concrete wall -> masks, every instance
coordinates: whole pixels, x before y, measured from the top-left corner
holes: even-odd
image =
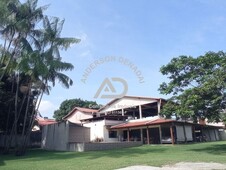
[[[76,151],[80,152],[89,151],[104,150],[108,150],[124,148],[130,147],[141,146],[142,144],[142,142],[138,141],[140,142],[125,142],[115,143],[117,142],[111,143],[69,143],[69,151]]]
[[[69,137],[68,138],[69,132],[69,123],[67,122],[60,122],[62,123],[53,124],[44,126],[42,132],[42,137],[41,148],[48,150],[53,150],[66,151],[67,149],[67,145]]]
[[[71,126],[70,124],[69,129],[69,142],[90,142],[90,128],[77,126]]]
[[[50,150],[67,151],[70,142],[90,142],[90,128],[85,127],[71,123],[67,121],[65,122],[61,122],[56,124],[48,125],[43,127],[42,135],[42,139],[41,146],[43,149]]]
[[[27,142],[29,143],[27,143],[29,147],[40,147],[41,145],[41,132],[39,131],[34,131],[36,132],[31,132],[30,137],[28,137]],[[4,147],[4,143],[6,138],[6,142],[10,142],[10,147],[15,147],[15,135],[13,135],[10,141],[10,136],[8,135],[6,136],[2,134],[0,134],[0,147]],[[17,142],[20,143],[24,142],[24,140],[25,138],[20,135],[17,135]]]
[[[0,134],[0,147],[4,147],[5,138],[8,138],[6,140],[7,142],[11,141],[10,142],[10,147],[15,147],[15,143],[16,139],[15,141],[15,135],[12,136],[11,140],[10,140],[10,136],[8,135],[6,136],[2,134]],[[17,142],[20,143],[24,140],[23,139],[21,135],[17,135]],[[28,140],[28,145],[31,146],[30,137]]]
[[[80,120],[85,119],[92,118],[93,117],[92,114],[85,113],[77,110],[71,115],[73,116],[70,116],[67,120],[73,123],[77,123],[80,124],[81,123]]]

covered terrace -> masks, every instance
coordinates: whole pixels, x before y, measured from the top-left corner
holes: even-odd
[[[136,120],[126,122],[118,125],[111,126],[110,130],[114,130],[118,132],[118,134],[122,135],[122,141],[141,141],[145,144],[173,144],[177,143],[198,142],[211,141],[215,141],[219,140],[219,136],[218,131],[219,127],[213,126],[204,125],[196,124],[188,122],[169,119],[165,119],[156,117],[150,120],[134,121]]]

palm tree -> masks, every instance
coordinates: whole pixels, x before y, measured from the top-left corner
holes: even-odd
[[[58,48],[68,48],[71,43],[79,42],[79,40],[71,38],[60,38],[60,34],[53,32],[59,30],[57,27],[57,22],[54,22],[50,24],[53,27],[48,27],[48,29],[44,29],[44,34],[42,43],[43,49],[43,53],[39,54],[38,60],[39,61],[35,62],[40,64],[35,66],[34,65],[33,74],[41,78],[42,84],[39,88],[39,92],[40,98],[36,100],[36,104],[35,109],[37,110],[33,110],[32,116],[30,116],[34,119],[30,119],[29,128],[31,129],[33,125],[35,115],[39,107],[42,96],[48,86],[49,83],[52,83],[52,86],[55,86],[55,83],[57,79],[64,87],[68,88],[72,85],[73,81],[66,75],[61,72],[64,71],[71,70],[74,68],[72,64],[65,62],[61,61],[60,53]],[[31,131],[29,130],[26,135],[24,146],[26,146],[26,142],[29,135]],[[59,21],[56,17],[54,21]],[[49,18],[45,17],[45,21]],[[49,46],[48,50],[45,46]],[[25,151],[26,147],[24,147]]]
[[[15,2],[11,1],[7,4],[8,14],[6,17],[8,22],[4,22],[7,24],[2,24],[1,34],[5,39],[4,46],[1,51],[1,58],[0,77],[0,81],[7,74],[11,76],[13,80],[15,76],[16,83],[17,86],[15,91],[14,114],[14,135],[12,132],[11,135],[17,136],[18,127],[17,123],[19,118],[18,96],[20,87],[20,74],[24,72],[25,68],[21,69],[22,68],[20,62],[22,62],[24,58],[24,53],[28,54],[32,52],[34,46],[38,50],[40,48],[35,37],[39,36],[40,31],[35,29],[35,27],[40,20],[41,20],[43,16],[42,12],[44,8],[37,8],[37,0],[29,0],[23,4],[18,1]],[[10,142],[9,145],[5,148],[9,148]],[[25,94],[24,98],[25,100],[26,96]],[[17,138],[15,141],[17,142]]]
[[[57,80],[65,87],[68,88],[73,84],[73,81],[66,75],[61,72],[74,69],[72,64],[65,62],[63,62],[61,57],[59,48],[66,49],[73,43],[78,43],[80,40],[73,38],[61,38],[60,35],[63,26],[63,22],[60,22],[58,18],[54,18],[50,23],[48,17],[44,17],[44,23],[45,27],[42,31],[42,35],[39,40],[40,44],[42,48],[41,52],[37,50],[30,54],[27,60],[25,56],[22,62],[22,68],[27,68],[26,63],[30,66],[32,66],[31,70],[28,69],[26,72],[32,77],[33,81],[30,81],[34,84],[30,88],[30,92],[32,88],[38,90],[38,95],[36,100],[35,98],[35,105],[30,117],[28,128],[23,145],[22,154],[25,152],[26,148],[27,140],[30,134],[31,130],[33,126],[35,116],[39,107],[43,94],[47,89],[50,82],[54,87]],[[25,125],[27,117],[27,112],[24,119],[24,125],[22,135],[26,134],[25,133]]]
[[[1,34],[5,39],[4,48],[2,49],[1,64],[5,63],[4,66],[6,66],[1,68],[2,70],[0,79],[0,81],[9,68],[10,64],[13,59],[20,59],[20,51],[25,48],[32,48],[31,45],[32,45],[38,49],[36,50],[40,50],[39,42],[37,41],[36,37],[40,35],[41,34],[40,30],[36,29],[38,23],[42,20],[43,16],[43,10],[45,10],[47,6],[41,7],[37,7],[37,4],[38,0],[29,0],[24,3],[20,3],[20,2],[15,0],[13,1],[11,0],[7,5],[8,11],[8,15],[3,18],[7,18],[9,19],[3,22],[7,24],[2,24]],[[4,55],[7,53],[9,55]]]
[[[49,93],[50,84],[55,87],[56,81],[59,81],[64,87],[69,88],[74,82],[66,75],[61,72],[74,69],[73,65],[67,62],[63,62],[60,54],[60,50],[67,50],[71,44],[80,42],[80,39],[70,38],[63,38],[60,36],[63,26],[64,20],[60,20],[56,17],[49,18],[43,15],[43,10],[47,7],[37,7],[37,0],[28,0],[24,3],[15,0],[17,3],[8,3],[9,17],[8,23],[0,27],[2,29],[1,33],[5,39],[4,45],[1,49],[0,72],[0,82],[5,75],[11,76],[14,83],[14,91],[15,95],[14,104],[14,115],[14,124],[10,134],[16,136],[18,132],[18,124],[22,124],[22,128],[20,132],[23,139],[16,150],[18,155],[23,155],[26,150],[27,140],[30,134],[43,94],[44,93]],[[43,20],[43,29],[37,29],[37,24],[40,28],[40,21]],[[6,148],[9,149],[10,143],[9,141]],[[23,86],[27,90],[21,90]]]

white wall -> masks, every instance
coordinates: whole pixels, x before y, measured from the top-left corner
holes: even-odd
[[[96,121],[83,124],[84,127],[89,127],[90,129],[90,139],[91,141],[95,141],[95,139],[99,138],[103,139],[103,142],[115,142],[119,140],[118,135],[117,138],[109,138],[109,133],[108,126],[110,126],[118,124],[123,123],[123,121],[105,120],[98,120],[100,121]]]
[[[105,125],[106,125],[104,128],[104,142],[116,142],[120,140],[118,139],[122,138],[122,134],[120,137],[119,135],[120,135],[117,131],[117,137],[115,138],[109,138],[109,131],[106,126],[107,126],[111,125],[110,126],[123,123],[123,121],[108,120],[105,120]]]
[[[104,138],[104,127],[105,123],[104,120],[100,120],[100,121],[91,122],[83,124],[84,127],[89,127],[90,129],[90,140],[93,141],[98,138]]]
[[[93,117],[92,114],[86,113],[76,110],[67,120],[73,123],[81,124],[79,123],[81,123],[80,120],[85,119],[92,118]]]

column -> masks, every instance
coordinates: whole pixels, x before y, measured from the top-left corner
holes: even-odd
[[[170,133],[173,146],[174,144],[175,138],[174,137],[173,130],[173,126],[170,126]]]
[[[195,130],[195,126],[192,126],[193,136],[193,142],[196,142],[196,135]]]
[[[148,125],[146,130],[147,136],[147,144],[150,144],[150,138]]]
[[[161,109],[161,99],[157,101],[157,112],[159,116]]]
[[[143,144],[143,129],[141,127],[140,132],[141,141]]]
[[[162,144],[162,137],[161,124],[159,127],[159,134],[160,144]]]
[[[185,125],[183,125],[183,129],[185,141],[185,143],[187,143],[187,139],[186,132]]]
[[[129,130],[128,128],[127,133],[127,139],[128,143],[130,141],[129,134],[130,136]]]
[[[124,109],[120,110],[122,111],[122,116],[124,116]]]
[[[142,108],[140,104],[139,106],[139,111],[140,119],[142,119]]]

